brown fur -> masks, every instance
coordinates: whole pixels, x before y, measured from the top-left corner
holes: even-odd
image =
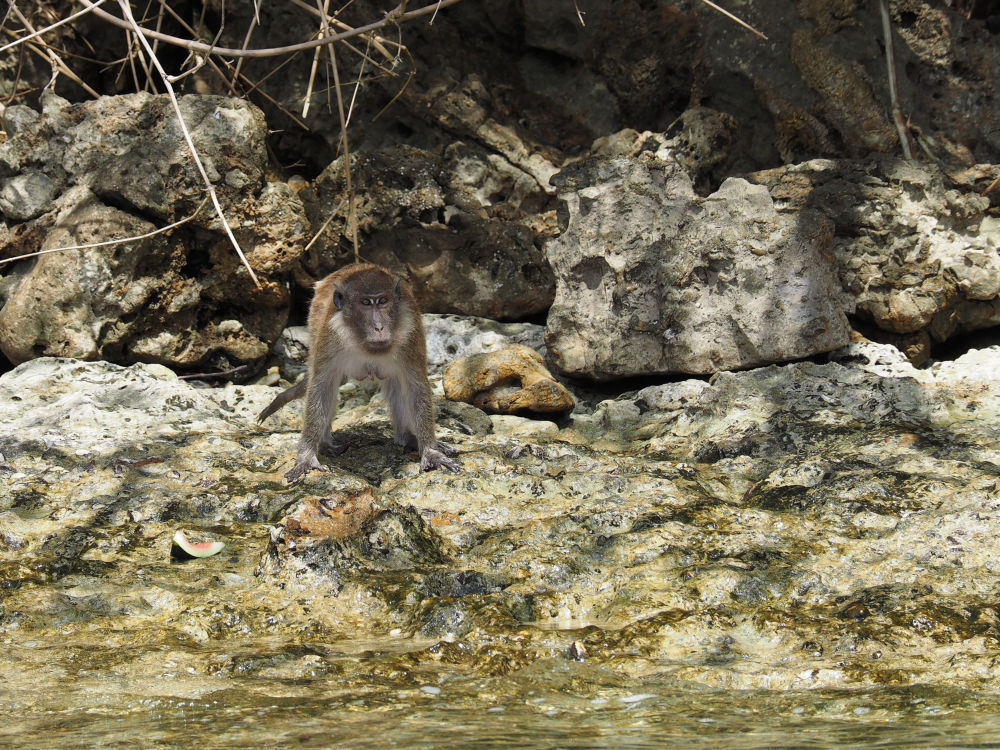
[[[353,264],[331,274],[316,284],[308,321],[311,340],[306,378],[279,394],[257,419],[261,422],[290,401],[306,396],[304,423],[295,466],[285,474],[288,481],[294,481],[312,469],[322,469],[317,454],[335,455],[345,450],[332,442],[331,423],[337,408],[337,393],[344,378],[380,378],[390,406],[396,443],[418,449],[422,469],[441,468],[458,471],[458,464],[449,457],[455,450],[435,437],[430,385],[427,377],[426,344],[418,307],[407,283],[381,267],[370,264]]]

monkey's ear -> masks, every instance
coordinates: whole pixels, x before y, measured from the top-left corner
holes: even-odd
[[[343,294],[338,290],[336,290],[333,295],[333,301],[334,305],[337,310],[341,310],[343,306]]]

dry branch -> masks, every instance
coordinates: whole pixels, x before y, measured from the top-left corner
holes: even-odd
[[[238,58],[243,57],[259,58],[280,56],[311,49],[369,33],[389,25],[407,21],[436,12],[438,9],[457,4],[460,0],[442,0],[415,10],[408,11],[395,18],[392,10],[382,19],[369,24],[317,39],[281,47],[257,49],[238,49],[217,47],[201,42],[181,38],[138,26],[134,28],[126,21],[96,7],[95,3],[90,0],[79,0],[97,16],[108,22],[125,29],[138,30],[145,38],[157,40],[203,54],[212,54]]]
[[[899,98],[897,77],[894,54],[891,22],[888,4],[888,0],[879,0],[879,4],[884,37],[884,43],[891,107],[894,123],[898,133],[904,156],[908,161],[913,159],[909,135]]]
[[[106,0],[96,0],[92,7],[88,8],[84,8],[64,18],[41,29],[33,31],[27,35],[16,39],[12,42],[0,47],[0,53],[17,46],[32,39],[42,35],[91,12],[95,8],[103,4]]]
[[[208,196],[206,196],[192,214],[171,224],[143,234],[93,243],[46,249],[7,258],[0,259],[0,265],[52,253],[74,250],[82,250],[140,241],[156,235],[170,231],[194,219],[204,207],[208,200]]]
[[[152,49],[148,40],[141,33],[138,25],[132,16],[128,0],[119,0],[119,6],[124,14],[130,21],[151,62],[155,66],[163,81],[179,122],[180,127],[196,165],[202,177],[223,228],[231,243],[255,284],[258,288],[262,286],[244,254],[241,247],[233,234],[219,202],[214,187],[209,178],[183,118],[177,98],[172,86],[171,77],[166,73]]]

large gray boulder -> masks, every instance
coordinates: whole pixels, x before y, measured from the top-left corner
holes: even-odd
[[[847,344],[848,326],[838,298],[835,272],[827,254],[833,226],[813,210],[791,216],[779,212],[766,189],[732,178],[706,198],[696,197],[687,173],[666,154],[645,154],[586,160],[566,169],[554,178],[563,202],[563,233],[545,246],[557,280],[556,298],[548,317],[546,340],[553,365],[562,373],[601,380],[632,376],[679,373],[704,374],[803,358]]]
[[[767,187],[773,199],[789,212],[817,210],[834,226],[831,250],[837,262],[848,311],[887,333],[900,336],[903,342],[913,342],[911,358],[923,362],[931,342],[942,342],[953,336],[1000,324],[1000,220],[990,214],[990,200],[975,180],[980,173],[992,174],[993,169],[971,169],[957,175],[946,174],[936,165],[893,159],[859,161],[819,159],[750,174],[748,179]]]

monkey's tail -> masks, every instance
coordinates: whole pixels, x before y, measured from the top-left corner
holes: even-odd
[[[307,378],[304,377],[295,384],[279,394],[260,414],[257,421],[261,423],[271,415],[277,411],[289,402],[304,396],[307,388]]]

